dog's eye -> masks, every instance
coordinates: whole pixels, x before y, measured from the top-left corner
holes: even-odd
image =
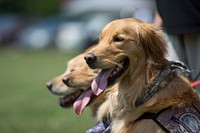
[[[102,36],[99,36],[99,41],[102,40]]]
[[[124,41],[124,39],[120,37],[116,36],[114,38],[113,36],[113,41],[116,42],[120,42]]]

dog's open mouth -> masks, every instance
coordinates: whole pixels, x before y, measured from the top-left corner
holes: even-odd
[[[101,71],[93,81],[91,86],[88,90],[80,92],[76,92],[78,93],[74,95],[60,100],[61,106],[64,105],[64,106],[69,104],[74,102],[73,107],[75,111],[78,115],[81,115],[84,109],[88,104],[90,102],[97,96],[101,94],[106,88],[106,87],[111,85],[114,84],[116,79],[118,78],[125,72],[129,65],[129,60],[130,59],[126,58],[119,62],[117,66],[110,68],[101,70]],[[95,94],[96,96],[93,95]]]
[[[81,90],[78,91],[70,95],[67,95],[61,98],[59,98],[59,103],[61,107],[66,108],[71,107],[76,100],[81,94],[83,91]]]
[[[100,94],[106,89],[106,87],[111,85],[114,84],[116,79],[118,78],[125,72],[129,65],[129,60],[130,59],[126,58],[124,59],[118,63],[118,65],[114,67],[106,69],[102,69],[101,71],[93,81],[91,87],[94,94],[98,96]]]
[[[73,107],[75,111],[78,115],[82,114],[83,111],[86,106],[93,101],[96,97],[93,93],[91,88],[88,88],[88,89],[84,91],[82,90],[80,90],[73,94],[65,96],[64,97],[59,99],[60,106],[66,108],[71,107],[73,104]]]

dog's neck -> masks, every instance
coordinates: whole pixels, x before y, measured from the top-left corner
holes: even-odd
[[[171,63],[170,67],[165,69],[162,71],[161,72],[155,79],[151,84],[150,82],[150,84],[140,96],[141,97],[138,97],[135,103],[135,107],[137,108],[138,106],[142,105],[146,102],[152,97],[153,97],[155,93],[159,91],[163,88],[162,86],[165,86],[171,82],[172,82],[173,79],[171,77],[174,77],[172,76],[170,77],[170,74],[176,73],[176,75],[182,77],[180,76],[188,77],[190,73],[190,71],[188,67],[184,64],[181,62],[171,62]],[[161,83],[163,82],[164,80],[164,82],[161,86]]]
[[[89,106],[90,106],[91,112],[92,117],[97,121],[97,116],[98,118],[97,113],[98,109],[101,105],[101,104],[105,102],[105,94],[103,93],[97,97],[91,102]]]
[[[177,67],[177,63],[173,63],[169,62],[170,63],[161,69],[159,66],[159,69],[154,69],[157,67],[153,66],[148,73],[144,73],[144,68],[141,67],[141,72],[137,77],[133,78],[132,79],[132,75],[127,75],[127,77],[124,77],[119,83],[118,87],[118,91],[119,91],[115,101],[117,101],[118,105],[114,107],[115,113],[112,115],[117,115],[121,114],[122,116],[119,117],[123,117],[125,114],[125,112],[131,112],[137,109],[139,107],[138,106],[142,105],[150,99],[156,92],[160,91],[161,90],[157,90],[156,91],[157,87],[162,88],[162,86],[164,86],[168,84],[168,82],[172,81],[173,74],[172,70],[178,69],[183,72],[176,71],[175,74],[179,74],[181,73],[181,75],[187,76],[188,70],[179,65]],[[153,91],[150,94],[149,92],[147,96],[146,93],[146,92]],[[163,80],[166,80],[166,76],[168,81],[165,81]],[[160,82],[162,85],[160,87]],[[149,78],[147,81],[147,77]],[[164,81],[163,84],[162,82],[162,81]],[[158,82],[158,84],[155,83]],[[128,84],[123,84],[126,83]]]
[[[118,85],[118,90],[119,92],[116,98],[118,102],[117,101],[118,105],[117,107],[116,105],[114,110],[117,110],[121,112],[121,114],[125,114],[124,112],[134,111],[132,110],[135,109],[136,109],[135,104],[136,101],[138,97],[140,97],[142,94],[155,80],[162,71],[170,67],[171,63],[171,62],[165,59],[164,58],[162,63],[156,63],[150,60],[142,62],[135,63],[133,64],[138,64],[137,66],[129,65],[134,67],[133,68],[133,69],[130,68],[128,73],[120,81]]]
[[[146,88],[144,92],[143,90],[143,92],[137,99],[134,106],[137,108],[142,105],[146,102],[151,98],[153,97],[155,93],[159,91],[159,88],[163,88],[159,86],[162,82],[163,81],[172,73],[172,70],[170,69],[166,69],[162,71],[157,77],[149,86],[148,88],[147,86],[147,90]],[[172,81],[167,81],[170,82]]]
[[[113,103],[116,102],[117,102],[117,106],[114,106],[112,111],[110,112],[113,112],[112,117],[115,117],[115,115],[122,117],[128,112],[134,109],[133,104],[134,106],[135,102],[140,95],[141,95],[145,88],[147,88],[148,84],[155,79],[155,75],[158,75],[160,71],[161,67],[153,64],[148,64],[144,65],[140,65],[140,67],[134,67],[137,69],[131,69],[133,72],[127,72],[127,75],[122,78],[118,85],[118,95],[116,96],[112,96],[116,99],[113,99]],[[144,71],[144,70],[148,70],[149,71]],[[140,64],[144,64],[146,63],[142,63]],[[131,75],[129,74],[131,73]]]

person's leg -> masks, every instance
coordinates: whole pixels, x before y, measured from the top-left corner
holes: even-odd
[[[200,80],[200,34],[195,34],[193,35],[185,35],[184,39],[185,41],[186,50],[186,54],[190,69],[192,70],[191,75],[192,77],[192,81]],[[199,91],[200,93],[200,85],[197,86]]]
[[[200,46],[200,34],[198,35],[186,35],[183,37],[184,36],[172,35],[168,35],[169,38],[172,43],[173,46],[180,60],[181,61],[185,63],[190,69],[191,71],[191,75],[190,80],[193,82],[197,80],[200,80]],[[197,88],[198,93],[200,94],[200,85],[199,85],[194,88]]]
[[[179,60],[183,62],[187,65],[188,65],[188,64],[185,52],[185,46],[183,40],[183,36],[173,35],[168,35],[169,40],[170,40],[175,51],[177,56],[178,56]]]
[[[166,56],[167,59],[171,61],[176,61],[181,60],[177,57],[179,56],[177,55],[175,50],[172,44],[167,35],[164,37],[166,37],[168,52]]]

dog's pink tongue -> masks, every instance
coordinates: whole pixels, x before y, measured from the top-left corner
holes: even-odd
[[[73,107],[76,113],[76,114],[81,115],[85,107],[89,102],[92,95],[92,90],[90,89],[86,90],[88,91],[83,92],[75,102],[74,101]]]
[[[105,89],[107,86],[107,80],[112,71],[112,69],[105,69],[107,70],[102,70],[93,81],[91,87],[94,94],[98,96],[104,89],[105,91]]]

